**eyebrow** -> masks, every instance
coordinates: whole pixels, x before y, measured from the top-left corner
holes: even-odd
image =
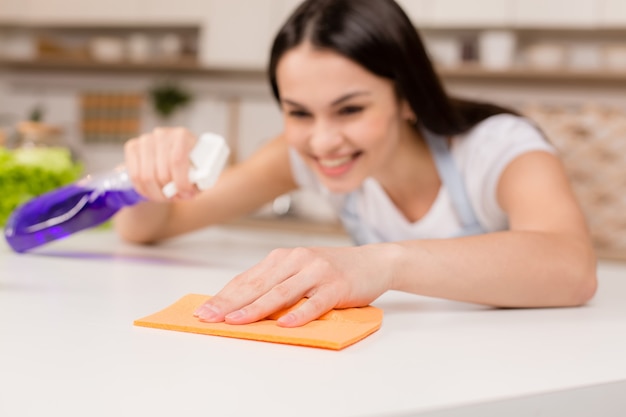
[[[366,91],[357,91],[355,92],[349,93],[342,96],[335,100],[331,103],[331,107],[336,106],[346,101],[358,96],[366,95],[370,95],[370,93]],[[285,99],[280,100],[284,103],[292,105],[292,106],[306,108],[304,105],[290,99],[285,98]]]

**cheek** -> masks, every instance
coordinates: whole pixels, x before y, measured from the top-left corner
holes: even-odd
[[[359,122],[347,127],[346,132],[349,136],[359,143],[365,150],[369,148],[374,149],[387,146],[391,143],[390,138],[394,136],[397,129],[397,123],[395,115],[379,112],[363,118]]]
[[[307,136],[307,128],[301,123],[294,121],[286,120],[284,123],[283,134],[289,146],[296,148],[302,148],[305,144]]]

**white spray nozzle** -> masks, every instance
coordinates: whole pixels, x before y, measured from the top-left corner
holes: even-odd
[[[204,133],[200,137],[197,143],[190,153],[190,159],[192,166],[189,171],[189,180],[197,186],[201,190],[211,187],[217,180],[227,161],[230,151],[223,137],[212,133]],[[173,181],[163,187],[162,192],[168,198],[175,196],[178,192],[177,188]]]

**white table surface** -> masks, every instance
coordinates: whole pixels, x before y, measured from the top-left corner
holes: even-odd
[[[345,238],[235,229],[223,227],[190,235],[152,248],[124,244],[110,231],[86,231],[26,255],[16,255],[0,242],[0,416],[180,416],[184,415],[239,416],[356,416],[557,415],[567,409],[568,415],[626,416],[626,355],[626,266],[615,263],[600,263],[600,289],[594,300],[585,308],[500,310],[394,292],[383,295],[373,305],[385,310],[382,328],[364,340],[341,351],[334,351],[136,327],[132,321],[160,310],[188,293],[214,294],[233,276],[260,260],[274,247],[302,245],[346,245]]]

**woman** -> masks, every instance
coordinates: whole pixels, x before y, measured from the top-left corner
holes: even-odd
[[[188,154],[197,139],[185,129],[158,129],[126,143],[126,163],[139,193],[154,201],[123,210],[116,219],[118,233],[133,242],[153,242],[240,216],[298,187],[314,188],[328,197],[358,246],[341,248],[302,248],[274,250],[265,260],[234,278],[223,290],[195,312],[202,321],[238,324],[253,322],[307,297],[307,301],[277,321],[282,326],[301,326],[331,309],[367,305],[389,289],[503,307],[575,306],[587,302],[596,290],[595,259],[585,222],[554,150],[531,123],[504,108],[448,98],[409,19],[393,0],[306,0],[281,28],[272,47],[269,74],[272,88],[284,116],[284,131],[247,161],[227,169],[214,188],[199,193],[187,180]],[[160,188],[172,179],[181,191],[175,201],[166,201]]]

